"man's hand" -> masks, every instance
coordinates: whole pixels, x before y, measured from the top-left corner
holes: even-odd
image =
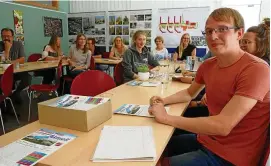
[[[149,107],[149,114],[153,115],[155,118],[155,119],[157,122],[166,124],[167,119],[168,115],[165,108],[164,109],[164,105],[161,103],[157,103],[153,104],[153,105]]]
[[[12,47],[12,43],[8,41],[4,41],[5,49],[5,51],[10,51],[11,47]]]
[[[207,100],[206,93],[205,93],[201,100],[201,104],[207,106]]]
[[[165,103],[164,102],[163,98],[162,98],[158,96],[153,96],[152,98],[151,96],[150,103],[151,106],[155,104],[160,103],[164,106]]]

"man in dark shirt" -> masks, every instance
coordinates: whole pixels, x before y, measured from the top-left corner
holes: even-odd
[[[5,28],[1,30],[1,35],[2,41],[0,41],[0,52],[4,52],[4,57],[3,59],[7,60],[11,60],[11,63],[15,65],[17,63],[24,63],[25,57],[24,47],[23,47],[22,43],[18,41],[14,41],[14,34],[13,30],[8,28]],[[20,93],[23,89],[24,89],[30,84],[31,78],[29,74],[24,72],[22,73],[16,73],[14,76],[14,82],[19,81],[20,81],[16,88],[15,92],[13,94],[15,101],[16,102],[21,102]]]

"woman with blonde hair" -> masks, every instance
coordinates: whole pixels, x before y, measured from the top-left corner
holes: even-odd
[[[160,60],[161,60],[165,59],[168,55],[168,51],[164,46],[164,40],[162,36],[158,36],[154,39],[156,46],[156,47],[152,52],[155,59],[159,61]]]
[[[177,47],[175,52],[173,56],[174,58],[174,60],[186,60],[187,55],[188,56],[192,56],[192,58],[195,58],[196,56],[196,46],[192,45],[191,42],[192,42],[189,33],[184,33],[186,34],[183,34],[180,41],[180,45]]]
[[[91,52],[88,47],[87,44],[86,40],[87,40],[85,35],[83,34],[78,34],[76,40],[76,44],[71,46],[69,51],[69,55],[70,61],[69,59],[70,70],[69,74],[71,77],[75,77],[89,68],[91,57]]]
[[[42,59],[44,59],[46,61],[50,61],[59,60],[63,57],[63,53],[61,49],[61,41],[59,36],[53,35],[50,39],[49,44],[45,46],[43,51],[42,54]],[[54,69],[47,69],[45,70],[37,71],[36,74],[43,77],[42,82],[42,84],[52,84],[52,82],[55,78],[55,74],[56,70]]]
[[[124,81],[127,82],[134,79],[138,78],[138,74],[137,76],[138,70],[136,69],[140,66],[145,65],[149,65],[153,67],[159,66],[159,65],[158,61],[154,59],[147,47],[145,46],[146,42],[146,34],[144,31],[140,30],[137,30],[133,36],[132,41],[133,44],[124,52],[124,54],[122,64],[122,65],[124,69]]]
[[[124,45],[122,38],[120,36],[116,36],[118,37],[115,37],[114,41],[113,46],[111,49],[109,56],[110,59],[113,59],[118,60],[122,58],[124,53],[127,49],[127,45],[126,47],[125,44]]]

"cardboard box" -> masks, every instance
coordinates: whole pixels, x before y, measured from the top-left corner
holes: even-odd
[[[38,111],[40,124],[41,123],[71,129],[87,132],[92,129],[106,121],[112,117],[112,107],[110,99],[109,99],[101,104],[90,106],[93,108],[87,108],[88,105],[84,103],[80,105],[79,104],[81,103],[78,103],[78,108],[65,107],[55,106],[56,103],[61,103],[60,100],[64,100],[63,98],[68,96],[72,96],[76,99],[76,95],[65,95],[65,96],[38,103]],[[85,108],[81,109],[80,107],[84,106]],[[96,100],[97,98],[94,97],[92,98]],[[83,97],[87,97],[85,96],[80,96]]]

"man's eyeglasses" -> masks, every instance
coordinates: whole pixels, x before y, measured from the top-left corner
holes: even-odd
[[[12,38],[12,36],[8,35],[1,35],[2,38]]]
[[[218,34],[221,34],[226,32],[230,30],[231,29],[241,29],[238,27],[234,27],[220,26],[222,27],[214,28],[206,28],[204,32],[203,30],[202,33],[204,36],[211,36],[213,32],[213,31]]]

